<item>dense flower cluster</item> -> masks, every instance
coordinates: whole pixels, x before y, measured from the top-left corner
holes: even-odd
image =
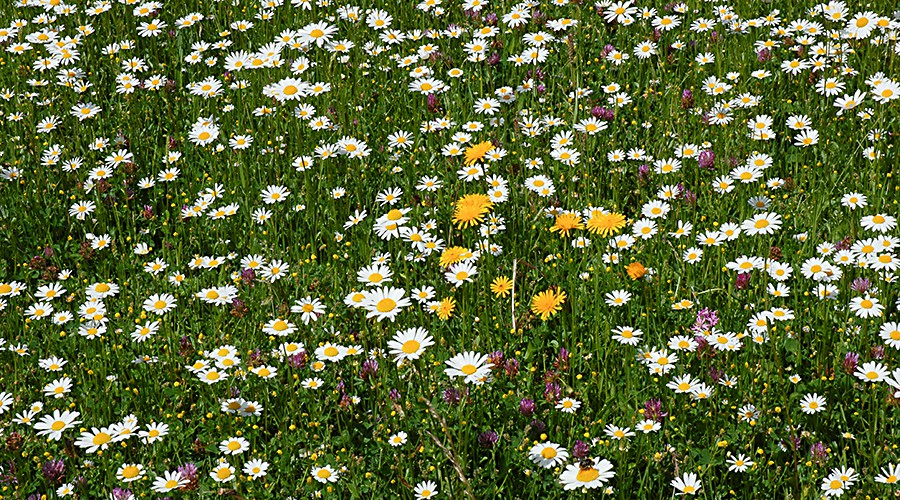
[[[0,358],[7,367],[0,377],[0,498],[192,498],[215,494],[240,498],[495,498],[563,496],[573,489],[622,498],[685,496],[776,498],[892,496],[900,474],[895,416],[900,400],[897,191],[900,16],[889,1],[858,7],[836,0],[771,9],[764,2],[486,1],[353,4],[351,0],[92,1],[17,0],[0,9],[0,113],[5,140],[0,153]]]

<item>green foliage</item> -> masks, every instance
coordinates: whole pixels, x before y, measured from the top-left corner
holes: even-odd
[[[155,498],[424,498],[429,487],[445,498],[668,498],[683,492],[706,498],[812,498],[830,493],[870,499],[896,495],[898,401],[897,185],[898,53],[896,4],[880,0],[862,5],[771,2],[618,5],[575,1],[438,3],[230,1],[80,3],[13,1],[0,10],[2,143],[0,147],[0,301],[0,499],[39,498]],[[545,469],[535,455],[551,443],[566,450]],[[467,148],[487,141],[493,149],[466,165]],[[598,480],[563,489],[580,472],[599,472]],[[491,198],[467,213],[460,201],[476,193]],[[599,222],[609,212],[623,215],[621,227]],[[621,6],[632,21],[604,19]],[[528,13],[520,27],[508,15]],[[534,54],[537,64],[512,60]],[[607,459],[615,476],[601,474]]]

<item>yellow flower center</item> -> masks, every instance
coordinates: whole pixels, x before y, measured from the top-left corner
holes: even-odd
[[[576,476],[577,481],[585,483],[589,483],[595,480],[599,477],[599,471],[592,467],[585,469],[580,469]]]
[[[138,467],[132,465],[125,467],[122,471],[122,477],[126,479],[130,479],[134,478],[138,476],[140,471],[139,471]]]
[[[396,301],[390,298],[384,298],[377,303],[376,307],[379,312],[386,313],[391,311],[395,309],[397,305]]]
[[[421,345],[418,341],[414,340],[407,340],[403,345],[401,349],[404,353],[408,354],[412,354],[416,352],[420,349]],[[900,332],[897,333],[900,335]]]

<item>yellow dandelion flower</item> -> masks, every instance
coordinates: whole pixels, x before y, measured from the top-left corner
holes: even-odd
[[[624,215],[616,212],[602,213],[597,212],[591,215],[586,224],[588,230],[593,234],[598,234],[604,237],[614,234],[621,230],[626,224]]]
[[[634,262],[628,265],[626,269],[628,276],[635,280],[639,279],[645,275],[647,271],[645,267],[639,262]]]
[[[439,306],[437,312],[439,318],[444,321],[448,320],[452,315],[455,309],[456,305],[455,299],[453,297],[449,297],[444,299],[439,302]]]
[[[491,291],[498,297],[505,297],[509,295],[511,291],[513,286],[512,282],[508,277],[504,276],[499,276],[493,280],[490,286]]]
[[[548,290],[541,292],[532,299],[531,309],[533,313],[540,315],[541,320],[545,321],[560,311],[563,304],[565,303],[566,295],[564,291],[560,290],[555,291],[549,288]]]
[[[447,248],[442,252],[439,263],[443,268],[459,262],[472,256],[474,254],[468,248],[457,246],[453,246]]]
[[[584,225],[581,220],[581,217],[574,213],[570,212],[566,212],[556,216],[555,224],[550,229],[551,232],[558,232],[561,237],[568,237],[570,232],[571,231],[584,229]]]
[[[465,165],[471,165],[479,161],[484,158],[484,156],[494,148],[493,144],[489,141],[485,141],[466,148],[465,154]]]
[[[462,197],[456,203],[453,215],[452,222],[457,225],[460,229],[474,225],[484,220],[484,216],[488,214],[493,206],[493,204],[488,196],[483,194],[470,194]]]

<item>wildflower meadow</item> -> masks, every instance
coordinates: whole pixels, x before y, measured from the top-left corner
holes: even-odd
[[[900,497],[900,233],[898,229],[900,106],[900,5],[892,1],[726,0],[651,1],[523,0],[1,0],[0,35],[0,500],[86,499],[545,499],[549,498],[884,499]]]

